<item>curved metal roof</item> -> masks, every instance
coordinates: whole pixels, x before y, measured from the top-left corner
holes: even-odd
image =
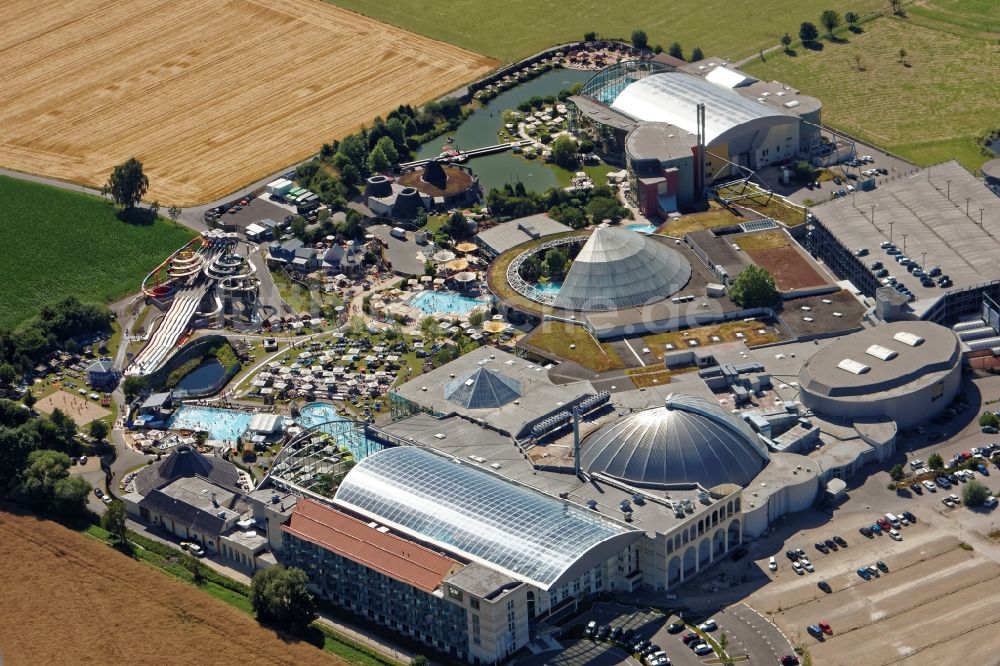
[[[641,121],[668,123],[693,134],[697,133],[696,118],[697,104],[705,103],[706,143],[711,143],[730,130],[753,121],[788,122],[798,122],[797,117],[769,107],[697,76],[680,72],[653,73],[624,87],[611,104],[612,108]]]
[[[685,257],[657,240],[627,229],[611,226],[598,228],[590,237],[574,260],[554,302],[554,307],[572,310],[612,310],[643,305],[663,299],[680,289],[688,282],[691,274],[691,266]]]
[[[426,449],[415,447],[396,447],[368,456],[348,473],[335,495],[336,503],[396,530],[501,571],[515,578],[547,590],[561,581],[571,579],[617,553],[642,535],[639,531],[611,521],[585,509],[502,478],[494,474]]]
[[[602,472],[619,479],[640,485],[657,486],[698,483],[707,489],[727,482],[745,486],[762,470],[769,458],[766,448],[746,423],[726,412],[716,404],[697,397],[673,394],[667,397],[665,407],[657,407],[630,414],[603,428],[585,442],[581,452],[581,464],[590,473]]]

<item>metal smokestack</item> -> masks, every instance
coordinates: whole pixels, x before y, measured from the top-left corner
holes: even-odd
[[[580,461],[580,411],[578,406],[573,407],[573,438],[574,472],[577,478],[581,478]]]

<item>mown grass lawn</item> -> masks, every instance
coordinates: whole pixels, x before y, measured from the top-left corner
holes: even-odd
[[[544,321],[523,339],[524,345],[533,346],[561,358],[567,359],[596,372],[603,372],[625,367],[612,347],[600,344],[583,326],[556,321]]]
[[[605,0],[512,0],[496,6],[488,6],[481,0],[395,0],[391,2],[373,2],[369,0],[327,0],[337,5],[396,26],[508,62],[523,58],[548,46],[582,39],[585,32],[594,31],[604,37],[629,39],[633,30],[642,29],[647,33],[650,47],[660,43],[664,49],[677,40],[687,55],[697,45],[709,56],[737,59],[776,44],[785,32],[795,35],[801,22],[807,20],[818,24],[820,14],[832,5],[826,0],[678,0],[669,4],[647,0],[622,0],[616,3]],[[886,0],[855,0],[850,7],[834,7],[842,12],[849,9],[862,14],[887,5]]]
[[[987,32],[990,19],[995,31],[1000,31],[1000,3],[989,0],[930,0],[906,7],[906,17],[887,17],[864,23],[862,34],[845,33],[845,43],[823,42],[823,50],[815,51],[798,48],[794,57],[774,52],[765,62],[755,61],[744,68],[758,78],[782,80],[823,101],[823,121],[923,166],[955,159],[973,171],[990,158],[980,152],[975,139],[1000,126],[1000,115],[997,110],[997,92],[1000,88],[1000,32]]]
[[[93,196],[0,176],[0,225],[5,237],[0,254],[0,328],[12,328],[38,314],[42,306],[72,295],[89,302],[107,302],[136,291],[147,273],[194,235],[190,230],[165,221],[146,226],[127,224],[117,219],[113,206]]]

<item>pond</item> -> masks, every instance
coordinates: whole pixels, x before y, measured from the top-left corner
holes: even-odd
[[[497,131],[502,127],[502,111],[507,110],[516,110],[518,104],[535,96],[555,95],[577,82],[583,83],[591,78],[595,72],[580,70],[556,69],[506,91],[472,113],[456,131],[439,137],[421,146],[416,153],[416,160],[436,157],[446,143],[448,135],[454,137],[453,146],[458,149],[470,149],[497,144]],[[479,178],[485,190],[501,187],[507,183],[514,184],[520,181],[530,190],[541,191],[557,185],[556,171],[538,160],[529,160],[509,152],[474,158],[467,163]]]
[[[203,392],[215,388],[216,384],[225,376],[226,372],[225,368],[216,358],[212,358],[205,361],[193,370],[184,376],[177,384],[174,388],[195,393]]]
[[[630,224],[625,226],[625,228],[639,233],[648,234],[654,233],[657,229],[657,226],[650,224]]]

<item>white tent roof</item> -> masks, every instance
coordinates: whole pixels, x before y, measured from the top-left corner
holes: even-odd
[[[738,71],[722,66],[718,66],[709,72],[705,78],[710,82],[719,86],[730,89],[755,82],[757,80]]]
[[[714,84],[698,76],[677,72],[665,72],[647,76],[626,86],[611,104],[612,108],[640,121],[667,123],[693,134],[697,133],[696,118],[697,104],[705,103],[706,142],[711,143],[729,130],[752,121],[769,118],[778,119],[783,122],[798,122],[794,116],[740,95],[732,90]]]
[[[249,431],[257,433],[271,433],[276,430],[281,416],[274,414],[256,414],[252,419],[249,426]]]

